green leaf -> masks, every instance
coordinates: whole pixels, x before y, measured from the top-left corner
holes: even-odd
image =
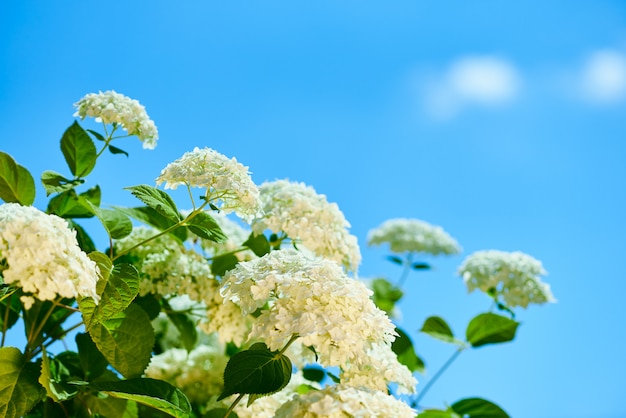
[[[451,329],[444,319],[440,317],[436,316],[432,316],[426,319],[420,331],[431,336],[432,337],[445,342],[454,344],[459,345],[463,345],[463,343],[455,338]]]
[[[80,248],[86,253],[90,253],[96,250],[96,246],[91,238],[87,233],[84,228],[77,223],[71,219],[67,219],[70,228],[76,231],[76,237]]]
[[[232,269],[236,266],[239,261],[237,257],[233,254],[225,254],[220,256],[214,257],[211,261],[211,270],[212,274],[216,276],[223,277],[227,271]]]
[[[193,233],[202,238],[217,242],[223,242],[227,240],[227,236],[224,234],[219,225],[210,215],[204,212],[200,212],[191,217],[192,213],[186,218],[185,223]]]
[[[8,203],[19,203],[25,206],[31,205],[34,201],[35,197],[35,185],[33,177],[25,167],[18,165],[10,155],[0,151],[0,198]]]
[[[509,318],[491,313],[484,313],[478,315],[470,321],[466,331],[466,339],[475,348],[483,345],[490,344],[507,342],[514,339],[519,323]]]
[[[64,133],[61,140],[61,149],[70,170],[75,177],[82,178],[89,174],[95,166],[97,153],[95,144],[91,138],[83,128],[75,121]]]
[[[13,347],[2,347],[0,350],[0,416],[8,418],[18,418],[24,416],[36,404],[46,397],[46,390],[38,383],[38,378],[40,374],[40,368],[39,364],[26,362],[24,357],[18,349]]]
[[[302,369],[302,373],[304,378],[310,381],[317,382],[321,382],[326,376],[326,372],[321,368],[313,366],[307,366]]]
[[[106,140],[104,136],[96,131],[88,129],[86,131],[91,134],[98,140],[105,142]]]
[[[63,175],[54,171],[48,170],[43,172],[41,176],[41,180],[46,191],[46,195],[48,196],[53,193],[60,193],[74,188],[79,185],[84,183],[84,179],[77,179],[73,180],[65,178]]]
[[[422,359],[416,354],[413,343],[408,335],[404,331],[396,327],[396,331],[399,335],[392,344],[392,350],[397,356],[399,362],[407,367],[410,371],[415,372],[424,373],[425,369],[425,365]]]
[[[252,250],[256,256],[261,257],[266,254],[270,252],[270,246],[269,242],[266,237],[262,234],[255,235],[253,231],[248,238],[242,245],[246,246]]]
[[[93,309],[88,316],[83,310],[83,306],[87,307],[87,300],[79,300],[79,306],[85,317],[85,322],[88,329],[96,323],[108,320],[126,309],[136,297],[139,291],[139,286],[140,278],[137,269],[131,264],[123,263],[114,266],[111,270],[102,292],[97,292],[100,296],[100,301]],[[100,280],[97,285],[102,286],[102,282]]]
[[[167,317],[173,322],[178,331],[179,331],[183,346],[188,352],[192,351],[196,344],[197,340],[197,335],[196,324],[187,314],[171,311],[168,305]]]
[[[79,359],[83,370],[87,379],[92,380],[100,376],[106,369],[108,365],[108,362],[87,333],[78,333],[75,338],[76,343],[78,350]]]
[[[292,365],[290,359],[286,356],[277,352],[272,352],[262,343],[256,343],[250,349],[238,352],[230,358],[224,373],[224,389],[217,401],[236,393],[256,395],[269,395],[282,389],[289,383],[292,372]]]
[[[39,378],[39,382],[45,389],[48,396],[56,402],[64,401],[72,398],[78,394],[79,390],[77,385],[68,383],[69,380],[77,377],[77,373],[73,372],[65,365],[63,361],[55,358],[50,359],[44,349],[42,353],[42,359],[41,374]],[[75,353],[70,353],[75,356]]]
[[[137,403],[95,392],[81,394],[78,398],[74,406],[82,410],[82,415],[78,415],[77,418],[105,417],[138,418]]]
[[[124,190],[129,190],[132,194],[148,206],[155,210],[173,223],[178,223],[181,219],[179,212],[172,198],[165,192],[151,186],[145,185],[139,185],[137,186],[128,187]]]
[[[179,221],[174,222],[160,214],[155,210],[149,207],[143,207],[127,208],[114,206],[114,208],[142,222],[152,226],[162,231],[167,229],[171,226]],[[187,238],[187,229],[181,226],[169,232],[181,242],[184,242]]]
[[[411,264],[411,268],[415,270],[427,270],[431,268],[431,267],[429,264],[421,262],[415,262]]]
[[[145,312],[137,304],[130,304],[126,310],[115,315],[109,319],[101,323],[92,324],[89,331],[93,341],[110,364],[126,378],[133,378],[141,375],[149,362],[154,341],[154,332],[150,320]]]
[[[119,148],[109,145],[109,151],[113,154],[123,154],[127,157],[129,156],[128,152],[125,151]]]
[[[452,410],[427,409],[428,410],[421,411],[418,415],[419,418],[462,418]]]
[[[95,390],[113,397],[130,400],[137,402],[168,414],[174,417],[187,418],[191,416],[192,410],[189,401],[182,391],[166,382],[154,379],[146,378],[137,378],[119,381],[91,383],[90,387]]]
[[[146,313],[150,319],[150,320],[154,320],[159,314],[161,310],[161,306],[159,302],[151,292],[147,294],[142,296],[137,296],[133,302],[139,305]]]
[[[467,398],[458,401],[451,405],[451,407],[455,412],[464,417],[473,418],[509,418],[509,415],[497,405],[491,402],[481,398]]]
[[[78,195],[74,189],[66,191],[52,198],[48,205],[47,212],[66,218],[88,218],[93,217],[93,213],[87,202],[99,207],[101,199],[101,191],[99,186],[95,186]]]
[[[372,286],[373,294],[372,298],[376,306],[380,309],[384,311],[389,315],[393,312],[396,302],[402,298],[403,294],[402,290],[396,287],[387,280],[383,278],[377,278],[372,281]]]
[[[107,209],[102,209],[92,204],[92,203],[88,201],[86,202],[93,212],[98,218],[106,229],[107,233],[111,239],[120,239],[129,235],[132,231],[133,226],[131,221],[127,215],[121,211],[116,209],[111,210]]]
[[[9,330],[18,320],[22,305],[19,299],[19,294],[16,294],[16,288],[11,286],[2,284],[0,287],[0,329]]]
[[[402,265],[404,264],[404,262],[400,257],[391,255],[386,257],[388,258],[387,259],[393,263],[395,264]]]

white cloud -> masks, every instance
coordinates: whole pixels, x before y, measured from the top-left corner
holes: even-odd
[[[590,55],[587,59],[580,77],[580,86],[584,97],[592,102],[600,104],[611,103],[619,101],[626,98],[626,55],[617,51],[607,50],[600,50]]]
[[[477,105],[495,107],[504,105],[514,100],[520,91],[521,79],[515,67],[506,60],[493,56],[467,56],[454,61],[444,74],[430,80],[425,87],[425,104],[428,112],[436,118],[445,119],[452,117],[459,113],[464,107]]]

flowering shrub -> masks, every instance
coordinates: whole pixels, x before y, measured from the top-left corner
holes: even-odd
[[[147,184],[127,188],[140,202],[137,207],[101,207],[99,185],[79,191],[107,148],[114,154],[127,154],[111,144],[119,127],[138,137],[149,150],[156,146],[157,129],[140,103],[113,91],[85,96],[75,104],[78,118],[93,117],[103,124],[104,134],[82,128],[76,121],[62,135],[61,146],[70,174],[46,171],[40,177],[47,195],[51,197],[45,212],[33,207],[36,190],[32,175],[8,154],[0,151],[0,230],[0,416],[13,417],[224,417],[415,417],[509,417],[498,405],[481,398],[461,399],[444,410],[426,409],[420,401],[441,373],[420,387],[415,375],[423,373],[424,365],[407,333],[392,322],[395,305],[403,297],[402,284],[411,271],[429,270],[430,265],[415,258],[425,255],[452,255],[462,249],[444,229],[416,219],[391,219],[369,233],[368,245],[390,244],[390,261],[405,267],[397,283],[379,277],[367,286],[355,276],[361,259],[358,242],[339,207],[305,184],[280,180],[256,186],[246,166],[211,149],[195,149],[165,167],[155,181],[166,189],[187,188],[192,201],[181,211],[169,193]],[[483,250],[468,257],[458,270],[470,291],[481,290],[495,301],[492,310],[471,319],[464,338],[456,337],[441,316],[428,317],[419,331],[458,348],[441,372],[464,350],[514,340],[517,329],[513,308],[555,301],[547,284],[539,279],[545,272],[540,262],[525,254]],[[97,218],[105,230],[109,241],[99,248],[81,224],[83,218]],[[21,322],[26,334],[25,347],[12,347],[7,337]],[[75,344],[58,353],[52,343],[73,336]],[[204,189],[200,201],[193,201],[191,187]]]

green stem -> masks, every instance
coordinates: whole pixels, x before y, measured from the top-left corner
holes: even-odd
[[[3,324],[2,336],[1,340],[0,347],[4,347],[6,334],[8,329],[8,323],[9,315],[13,293],[12,291],[9,295],[10,296],[5,307],[5,311],[4,315]]]
[[[412,253],[409,252],[406,257],[406,259],[404,263],[404,268],[402,273],[396,285],[396,287],[401,288],[408,277],[409,274],[411,269],[412,261]]]
[[[299,334],[294,334],[286,344],[279,352],[277,355],[278,356],[282,356],[284,353],[294,341],[298,338],[299,338]]]
[[[114,256],[111,260],[114,261],[122,256],[147,243],[163,235],[164,235],[181,226],[201,212],[204,207],[209,203],[205,201],[198,209],[194,211],[186,218],[182,220],[162,231],[140,242],[126,250],[119,253]]]
[[[210,261],[211,261],[218,257],[219,257],[236,254],[243,251],[249,250],[249,248],[244,246],[245,247],[241,247],[238,249],[228,252],[221,253],[212,257],[210,257],[205,260]]]
[[[412,407],[419,407],[419,403],[423,398],[428,391],[432,386],[440,377],[455,360],[466,347],[459,347],[452,355],[433,376],[426,384],[412,403]]]
[[[33,326],[28,334],[27,339],[27,347],[25,351],[26,356],[28,361],[35,354],[33,354],[36,347],[32,347],[32,343],[36,340],[48,320],[52,314],[58,303],[61,299],[60,296],[57,300],[53,301],[51,306],[35,329],[35,323],[33,323]]]
[[[244,393],[243,393],[239,395],[231,405],[226,412],[223,418],[227,418],[234,409],[237,404],[242,400],[245,395]]]

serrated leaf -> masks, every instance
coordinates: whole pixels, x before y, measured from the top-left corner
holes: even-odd
[[[92,171],[95,165],[97,152],[94,142],[84,129],[75,121],[64,133],[61,140],[61,149],[70,170],[72,174],[78,178],[84,177]]]
[[[129,156],[128,152],[125,151],[119,148],[109,145],[109,151],[113,154],[123,154],[127,157]]]
[[[205,212],[198,212],[192,218],[191,213],[185,220],[185,224],[193,233],[202,238],[217,242],[223,242],[227,240],[227,237],[224,233],[219,225],[210,215]]]
[[[223,277],[227,271],[231,270],[236,266],[239,261],[237,257],[233,254],[225,254],[220,256],[214,257],[211,261],[211,270],[212,274],[216,276]]]
[[[53,193],[61,193],[68,190],[72,189],[79,185],[84,183],[84,179],[76,179],[72,180],[66,178],[61,174],[51,170],[47,170],[42,173],[41,178],[42,183],[46,191],[46,195],[48,196]]]
[[[289,383],[292,372],[292,365],[290,359],[286,356],[277,352],[271,352],[263,343],[257,343],[247,350],[238,352],[230,358],[224,373],[224,389],[217,401],[236,393],[241,394],[268,395],[283,389]]]
[[[189,401],[182,391],[166,382],[149,378],[136,378],[132,379],[110,382],[100,382],[91,384],[90,387],[95,390],[113,397],[134,401],[168,414],[174,417],[183,418],[187,418],[191,416],[192,412],[191,406]]]
[[[469,322],[466,332],[466,339],[474,348],[489,344],[501,343],[510,341],[514,339],[519,323],[506,317],[491,313],[484,313],[478,315]]]
[[[266,254],[270,252],[270,246],[269,242],[266,237],[262,234],[255,235],[253,231],[248,238],[242,245],[248,247],[253,251],[256,256],[261,257]]]
[[[74,189],[69,190],[61,193],[50,200],[48,205],[47,212],[66,218],[90,218],[94,216],[92,211],[88,206],[87,201],[99,208],[101,199],[101,191],[99,186],[95,186],[78,195]]]
[[[94,324],[89,328],[89,333],[99,350],[114,368],[127,378],[133,378],[141,375],[149,362],[154,341],[154,332],[150,321],[146,313],[137,305],[131,303],[126,310],[115,315],[104,322]]]
[[[463,343],[455,338],[451,329],[447,323],[443,318],[436,316],[432,316],[426,319],[420,331],[432,337],[445,342],[454,344],[458,345],[462,345]]]
[[[19,203],[25,206],[31,205],[34,201],[35,197],[35,185],[33,177],[26,168],[16,163],[14,159],[8,154],[0,151],[0,198],[8,203]]]
[[[77,395],[79,390],[77,385],[68,383],[71,378],[77,376],[76,373],[72,373],[61,360],[54,358],[50,359],[44,349],[42,353],[41,374],[39,378],[39,382],[45,389],[48,396],[56,402],[61,402],[72,398]]]
[[[451,405],[451,407],[455,412],[464,417],[473,418],[509,418],[509,415],[497,405],[491,402],[481,398],[467,398],[458,401]]]
[[[113,207],[129,216],[154,227],[162,231],[177,223],[172,221],[160,214],[155,210],[149,207],[140,207],[128,208],[115,206]],[[182,226],[170,231],[170,234],[178,239],[182,244],[187,238],[187,228]]]
[[[410,371],[415,372],[424,373],[425,369],[425,365],[422,359],[416,354],[413,343],[408,335],[404,331],[397,327],[395,331],[399,334],[392,344],[392,350],[397,356],[399,362],[407,367]]]
[[[128,190],[136,197],[149,207],[150,207],[169,220],[174,223],[180,222],[181,218],[179,212],[172,198],[166,193],[154,187],[146,185],[140,185],[136,186],[128,187],[124,190]]]
[[[39,384],[38,379],[40,372],[40,366],[35,363],[26,362],[24,356],[17,348],[11,347],[2,347],[0,350],[0,416],[8,418],[19,418],[25,415],[29,411],[40,401],[45,398],[46,394],[45,389]]]
[[[101,222],[111,239],[120,239],[129,235],[132,231],[132,223],[128,216],[121,211],[114,209],[112,210],[99,208],[88,201],[86,202],[92,211]]]
[[[85,375],[88,380],[92,380],[102,375],[108,366],[108,362],[104,356],[100,352],[88,333],[78,333],[75,338],[80,362]]]

